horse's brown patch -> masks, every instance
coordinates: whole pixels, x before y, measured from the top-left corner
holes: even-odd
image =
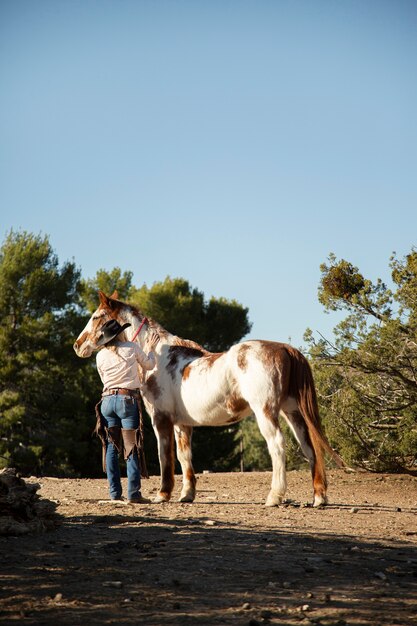
[[[225,353],[221,352],[219,353],[214,353],[210,354],[205,357],[205,363],[206,363],[208,367],[212,367],[215,361]]]
[[[190,449],[191,442],[190,439],[189,435],[186,431],[182,430],[177,434],[177,444],[180,451],[184,452]]]
[[[276,393],[283,399],[288,398],[288,392],[291,367],[291,350],[297,351],[287,344],[269,341],[261,341],[262,353],[262,362],[266,370],[270,373],[272,382]]]
[[[244,344],[240,346],[237,357],[237,361],[238,367],[244,371],[247,369],[248,362],[247,361],[247,353],[250,347],[246,344]]]
[[[249,405],[248,405],[247,401],[243,398],[237,395],[231,394],[228,399],[226,405],[227,410],[235,416],[239,415],[247,409]]]
[[[126,305],[113,297],[118,293],[114,292],[110,297],[106,296],[103,292],[99,291],[99,296],[100,304],[98,308],[99,311],[104,310],[112,318],[116,320],[118,316],[121,309],[126,307]]]
[[[168,412],[157,410],[154,417],[155,424],[159,432],[163,434],[169,431],[173,428],[173,423],[170,415]]]
[[[228,419],[226,423],[229,424],[233,424],[238,422],[241,421],[241,417],[239,416],[234,416],[229,419]]]
[[[195,490],[197,480],[194,472],[192,468],[187,468],[185,477]]]
[[[158,384],[155,374],[151,374],[147,380],[145,384],[145,388],[150,392],[155,400],[159,398],[161,394],[161,389],[159,385]]]
[[[181,361],[186,361],[183,365],[181,372],[183,373],[188,364],[192,361],[203,356],[204,352],[198,348],[184,346],[178,345],[170,346],[168,350],[168,361],[166,369],[174,380]]]
[[[186,380],[189,376],[191,369],[190,365],[188,365],[183,369],[182,374],[183,381],[184,380]]]
[[[278,416],[279,412],[279,408],[277,407],[275,398],[271,400],[268,400],[265,404],[263,408],[264,415],[268,418],[275,427],[279,427]]]
[[[213,354],[204,355],[206,354],[202,354],[200,355],[205,357],[204,358],[203,365],[208,368],[211,368],[216,360],[224,353],[211,353]],[[183,380],[186,380],[189,376],[191,372],[191,368],[189,363],[183,368],[182,372],[182,376]]]
[[[87,332],[85,332],[75,341],[74,346],[76,346],[78,348],[85,342],[89,335],[89,333]]]

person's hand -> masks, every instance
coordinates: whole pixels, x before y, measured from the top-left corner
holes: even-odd
[[[149,347],[150,351],[153,351],[155,348],[160,339],[160,338],[159,334],[155,331],[152,331],[149,341]]]

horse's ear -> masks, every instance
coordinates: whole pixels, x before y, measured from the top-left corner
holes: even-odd
[[[111,308],[112,308],[112,303],[111,298],[108,297],[103,291],[99,290],[98,293],[101,306],[102,304],[104,307]]]
[[[118,291],[116,289],[110,297],[112,299],[116,299],[116,301],[119,297]]]
[[[103,291],[99,290],[98,292],[101,305],[109,309],[113,309],[117,308],[117,304],[114,302],[114,298],[118,296],[118,294],[116,290],[112,295],[113,296],[108,297]]]

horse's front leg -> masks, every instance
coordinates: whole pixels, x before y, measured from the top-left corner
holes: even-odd
[[[158,503],[169,501],[174,487],[174,441],[173,422],[169,414],[161,412],[156,412],[153,421],[153,425],[157,440],[161,475],[161,482],[159,492],[154,501]]]
[[[193,427],[181,425],[175,425],[174,430],[177,452],[177,456],[181,466],[183,477],[183,485],[179,501],[182,502],[193,502],[196,494],[196,479],[192,463],[192,451],[191,447],[192,433]]]

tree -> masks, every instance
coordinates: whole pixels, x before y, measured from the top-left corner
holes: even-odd
[[[251,325],[248,319],[248,310],[234,300],[230,301],[222,297],[218,299],[213,297],[207,302],[203,293],[196,288],[192,288],[187,280],[180,278],[173,279],[168,276],[164,282],[155,282],[150,289],[145,284],[139,289],[130,291],[130,300],[149,316],[155,319],[170,332],[184,338],[194,340],[212,352],[223,351],[238,341],[250,331]]]
[[[94,383],[89,371],[73,354],[72,343],[80,326],[79,287],[80,273],[73,263],[66,263],[60,266],[47,237],[37,236],[24,232],[10,231],[0,252],[0,465],[13,465],[22,472],[35,474],[56,473],[74,473],[75,468],[85,467],[91,442],[85,419],[85,402]]]
[[[321,266],[322,275],[319,290],[319,299],[328,310],[347,310],[348,316],[336,326],[334,343],[322,338],[317,342],[309,330],[305,337],[309,344],[322,411],[329,435],[348,462],[358,464],[369,469],[380,470],[407,471],[417,467],[417,345],[416,341],[417,319],[417,252],[413,250],[403,259],[398,259],[394,253],[390,262],[394,290],[390,289],[379,279],[374,283],[362,276],[357,268],[344,260],[338,261],[334,255],[329,256],[329,263]]]
[[[111,294],[117,289],[120,299],[124,300],[128,299],[132,286],[132,279],[133,273],[129,271],[122,272],[118,266],[109,272],[103,269],[97,271],[95,278],[81,281],[81,295],[83,303],[87,311],[91,313],[97,308],[97,293],[100,290],[107,294]]]

